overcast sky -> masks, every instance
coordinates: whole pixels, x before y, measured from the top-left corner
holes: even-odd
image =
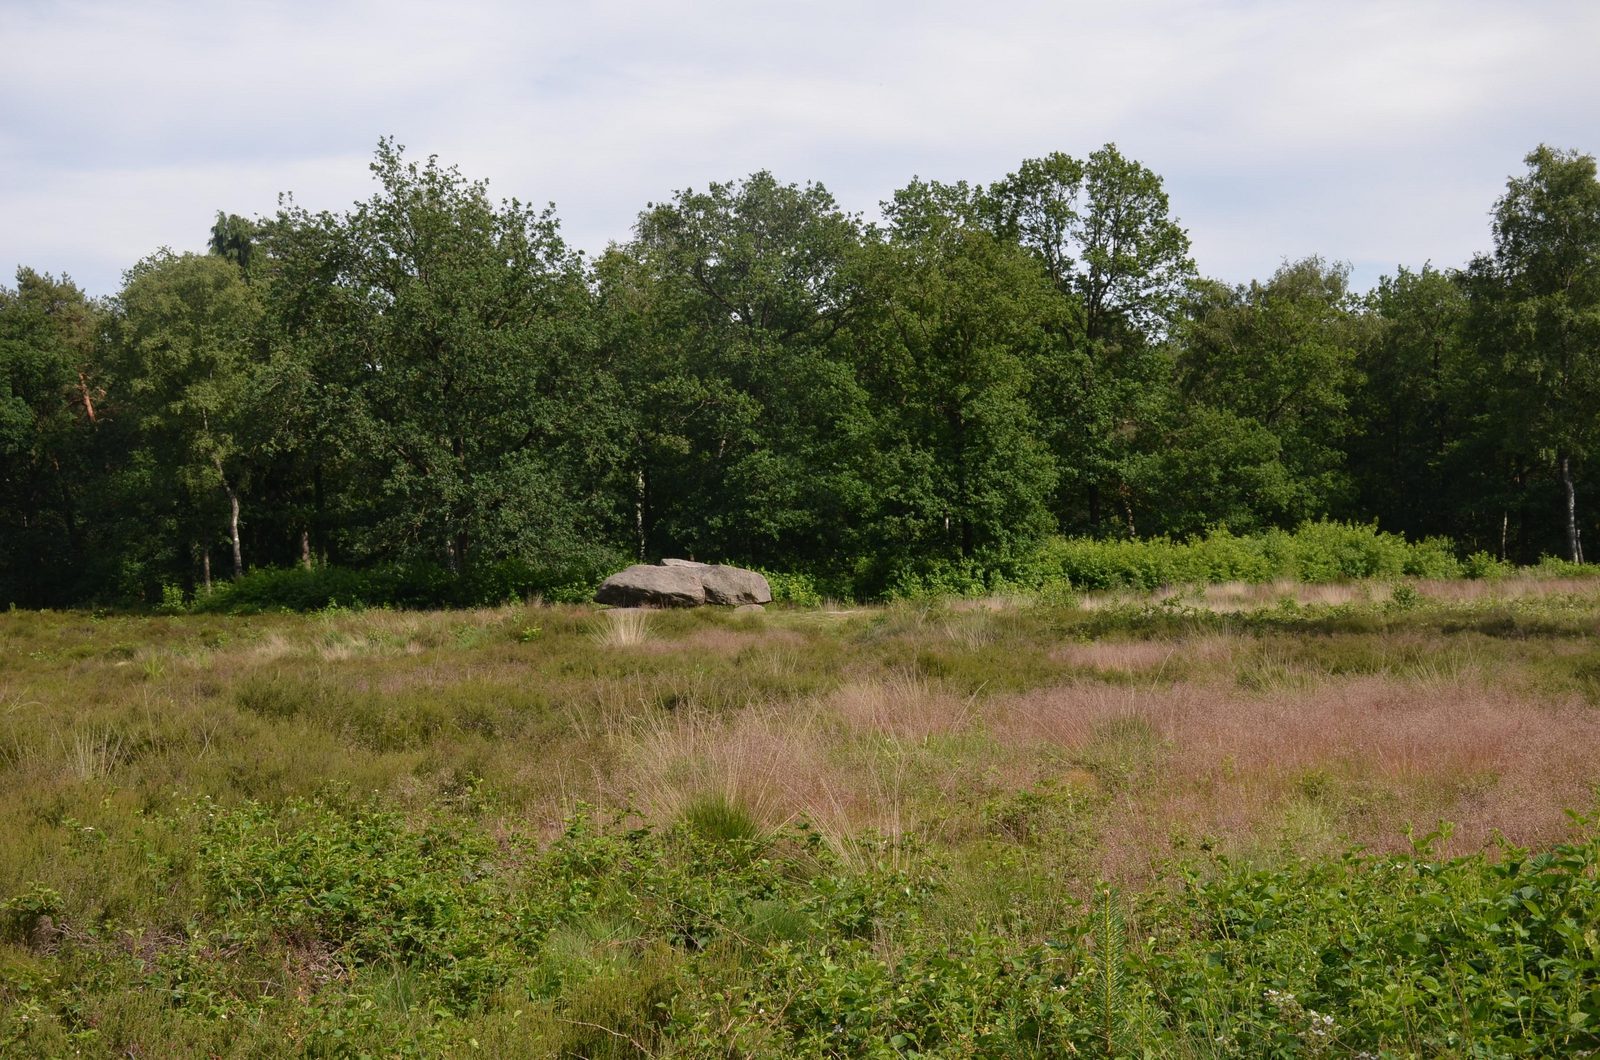
[[[1459,265],[1489,242],[1487,211],[1536,143],[1600,151],[1600,2],[1195,0],[795,2],[521,2],[413,0],[240,2],[0,0],[0,281],[19,264],[72,276],[94,294],[113,293],[125,268],[159,246],[200,250],[216,210],[268,214],[285,190],[310,209],[341,208],[372,192],[367,165],[379,135],[392,134],[415,155],[437,154],[506,197],[555,202],[569,241],[593,253],[624,237],[645,202],[766,167],[787,181],[821,180],[847,209],[867,214],[912,176],[987,182],[1052,149],[1082,156],[1109,140],[1162,175],[1202,272],[1237,282],[1269,274],[1282,260],[1314,253],[1350,262],[1362,287],[1399,264]]]

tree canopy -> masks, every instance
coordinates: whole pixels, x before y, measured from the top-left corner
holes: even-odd
[[[1600,188],[1593,155],[1541,145],[1494,203],[1486,250],[1461,269],[1401,264],[1365,295],[1352,290],[1347,265],[1310,255],[1247,283],[1224,283],[1199,272],[1161,177],[1109,144],[1081,158],[1050,152],[989,181],[910,180],[883,204],[878,222],[845,212],[820,183],[789,183],[766,171],[676,192],[643,208],[631,233],[591,261],[564,242],[555,209],[492,196],[487,184],[384,139],[372,159],[373,194],[343,211],[310,212],[287,197],[276,214],[248,219],[219,209],[201,254],[159,250],[131,266],[116,296],[92,300],[67,279],[24,269],[0,293],[0,601],[30,604],[153,599],[266,565],[397,566],[416,578],[481,579],[509,564],[554,585],[632,560],[676,554],[813,573],[846,591],[870,595],[939,565],[1002,570],[1056,535],[1115,537],[1257,531],[1325,518],[1355,520],[1516,561],[1554,552],[1582,561],[1600,432]]]

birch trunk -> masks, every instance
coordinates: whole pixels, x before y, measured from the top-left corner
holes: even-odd
[[[230,502],[230,539],[232,552],[233,578],[237,579],[242,576],[242,553],[239,530],[240,503],[238,495],[226,476],[220,457],[213,455],[213,465],[218,474],[219,480]]]
[[[1579,564],[1583,562],[1580,533],[1576,513],[1576,492],[1571,473],[1569,455],[1563,453],[1560,458],[1560,470],[1566,498],[1566,534],[1570,561]]]
[[[232,554],[232,576],[236,579],[242,576],[242,553],[239,529],[239,523],[240,505],[238,496],[231,486],[225,486],[230,502],[230,538]]]

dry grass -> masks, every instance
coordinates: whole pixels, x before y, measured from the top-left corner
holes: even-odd
[[[650,616],[645,610],[631,608],[620,608],[605,612],[602,627],[594,636],[595,642],[602,647],[613,648],[627,648],[639,646],[650,639]]]
[[[1373,605],[1390,599],[1395,584],[1392,579],[1310,584],[1284,580],[1258,583],[1234,581],[1204,586],[1178,586],[1147,593],[1128,589],[1085,593],[1079,605],[1085,610],[1098,610],[1151,601],[1178,600],[1192,607],[1221,614],[1245,612],[1290,601],[1301,606]],[[1424,599],[1446,603],[1495,602],[1570,597],[1592,601],[1600,598],[1600,583],[1593,579],[1540,577],[1532,574],[1495,579],[1402,579]]]
[[[671,819],[696,800],[712,794],[724,796],[767,826],[776,826],[803,815],[816,820],[836,822],[850,817],[851,795],[841,773],[828,760],[821,716],[814,710],[796,714],[754,709],[729,717],[698,711],[646,716],[613,736],[622,746],[623,767],[609,789],[614,800],[631,805],[653,817]]]
[[[1566,596],[1592,600],[1600,595],[1600,584],[1593,579],[1557,578],[1522,575],[1497,579],[1475,580],[1421,580],[1414,583],[1421,594],[1427,598],[1447,602],[1521,600]]]
[[[1217,586],[1211,596],[1218,609],[1274,601],[1282,593],[1330,602],[1366,594],[1378,619],[1356,628],[1186,633],[1180,623],[1151,636],[1133,626],[1090,640],[1085,616],[990,600],[958,608],[922,605],[736,616],[539,607],[444,613],[375,612],[245,618],[95,619],[80,615],[0,615],[0,794],[13,835],[0,835],[0,891],[34,873],[64,819],[102,823],[124,803],[155,809],[195,795],[271,801],[341,785],[418,808],[486,791],[507,826],[546,834],[580,801],[667,819],[706,795],[727,797],[767,826],[806,816],[842,851],[866,828],[958,844],[988,835],[989,804],[1035,791],[1072,789],[1079,859],[1097,871],[1133,876],[1154,871],[1176,836],[1210,836],[1238,850],[1402,844],[1405,826],[1455,820],[1457,849],[1475,846],[1496,832],[1534,844],[1562,834],[1565,809],[1591,807],[1600,751],[1600,656],[1588,635],[1600,618],[1600,596],[1591,583],[1517,578],[1485,583],[1416,583],[1443,610],[1405,617],[1384,608],[1392,587]],[[1569,619],[1532,639],[1447,631],[1454,606],[1467,616],[1484,600],[1518,599],[1523,610],[1547,605]]]
[[[69,741],[58,734],[68,768],[72,777],[80,781],[96,780],[108,777],[123,757],[124,741],[122,735],[108,727],[95,726],[88,729],[74,730]]]
[[[1017,697],[991,715],[996,736],[1011,743],[1044,742],[1070,752],[1092,752],[1108,726],[1135,719],[1158,741],[1124,804],[1121,822],[1106,832],[1107,845],[1141,845],[1173,830],[1260,838],[1280,824],[1294,802],[1321,802],[1332,840],[1349,839],[1382,846],[1397,844],[1407,823],[1425,828],[1441,817],[1457,822],[1456,845],[1471,849],[1498,832],[1519,843],[1541,843],[1559,837],[1566,825],[1564,809],[1591,803],[1600,755],[1600,712],[1575,698],[1550,703],[1471,680],[1401,680],[1379,676],[1356,676],[1261,694],[1219,684],[1182,683],[1165,689],[1083,686],[1056,688]]]
[[[1077,668],[1108,673],[1132,674],[1163,671],[1183,652],[1186,657],[1192,658],[1197,654],[1192,645],[1186,647],[1167,640],[1132,641],[1120,640],[1108,640],[1063,645],[1052,651],[1051,658]]]
[[[834,691],[824,702],[825,709],[842,720],[850,732],[858,734],[874,734],[901,740],[925,740],[931,736],[953,733],[968,727],[974,720],[975,697],[961,697],[934,685],[920,675],[905,671],[895,671],[871,680],[855,680]]]

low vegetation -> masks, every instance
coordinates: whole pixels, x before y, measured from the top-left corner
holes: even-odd
[[[1172,592],[1207,585],[1340,585],[1407,578],[1484,580],[1505,578],[1518,572],[1578,579],[1595,576],[1595,569],[1546,556],[1535,568],[1519,568],[1480,552],[1462,557],[1455,543],[1438,537],[1412,542],[1369,525],[1321,521],[1304,523],[1295,530],[1237,536],[1221,529],[1186,540],[1159,538],[1117,540],[1055,537],[1011,560],[962,561],[928,558],[905,562],[886,574],[865,564],[857,575],[765,571],[777,602],[816,607],[826,600],[893,600],[985,597],[998,594],[1041,596],[1060,602],[1082,592],[1117,590]],[[545,569],[508,561],[479,567],[460,577],[437,565],[415,564],[358,569],[324,566],[259,569],[194,595],[171,583],[163,587],[163,612],[250,613],[274,610],[303,611],[342,606],[406,608],[484,606],[537,598],[547,602],[587,602],[609,568]]]
[[[130,615],[17,611],[0,617],[0,1048],[5,1055],[963,1056],[1573,1055],[1600,1049],[1600,821],[1594,816],[1600,743],[1600,585],[1556,570],[1466,581],[1397,577],[1319,585],[1282,581],[1279,566],[1254,579],[1148,593],[1130,578],[1070,598],[1052,593],[612,618],[576,604],[427,612],[325,606],[312,613]]]

